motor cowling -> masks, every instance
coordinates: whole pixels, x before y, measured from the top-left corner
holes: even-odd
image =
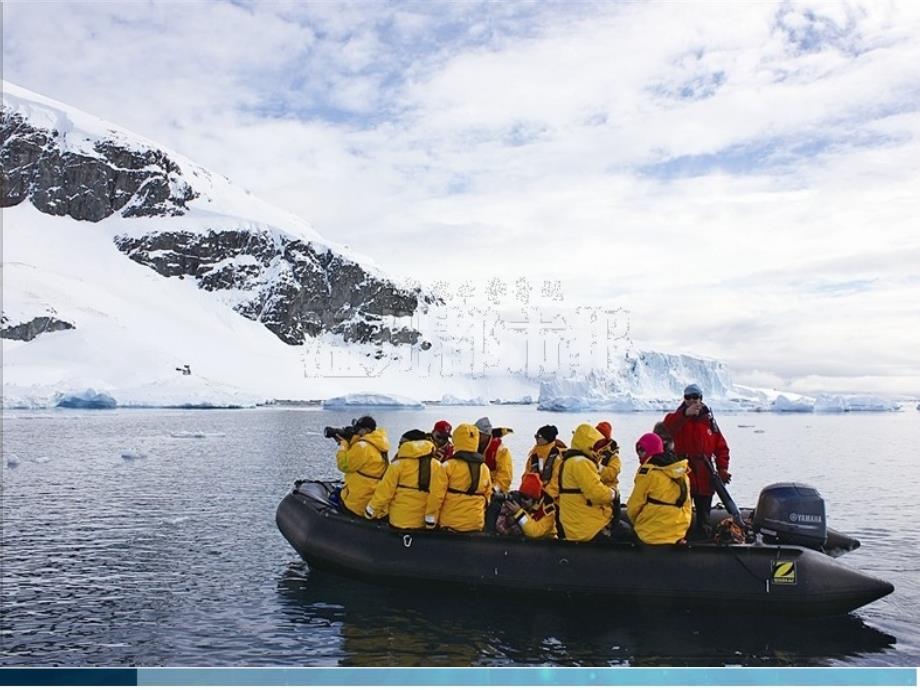
[[[762,535],[765,542],[798,545],[818,550],[822,549],[827,539],[827,526],[824,500],[814,487],[797,483],[778,483],[767,486],[761,491],[752,521],[753,528]]]

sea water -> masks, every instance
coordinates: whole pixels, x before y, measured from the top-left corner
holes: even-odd
[[[846,564],[894,583],[895,593],[842,618],[776,620],[757,616],[561,605],[538,598],[512,599],[380,587],[311,571],[275,528],[275,509],[296,478],[336,479],[335,444],[321,436],[324,425],[342,426],[358,413],[301,408],[264,408],[249,410],[201,410],[5,411],[3,415],[2,537],[0,665],[191,666],[478,665],[920,665],[920,580],[918,576],[920,415],[915,411],[834,415],[722,414],[718,421],[732,449],[732,493],[739,506],[754,506],[761,487],[782,480],[815,485],[826,499],[829,524],[862,540],[862,548],[843,557]],[[609,419],[622,449],[621,487],[627,496],[637,464],[632,445],[660,414],[545,414],[528,405],[375,412],[392,439],[412,427],[427,429],[441,417],[457,423],[488,415],[493,424],[515,429],[505,440],[513,453],[517,478],[537,427],[553,422],[566,440],[579,422]]]

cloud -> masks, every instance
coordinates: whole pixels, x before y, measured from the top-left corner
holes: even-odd
[[[892,390],[920,395],[920,367],[906,354],[918,351],[916,258],[920,249],[914,226],[920,214],[920,113],[920,7],[915,3],[606,4],[512,3],[243,3],[125,4],[79,3],[9,3],[4,6],[4,77],[161,141],[311,221],[324,235],[368,253],[385,269],[424,280],[481,281],[497,275],[564,279],[569,301],[627,304],[639,344],[720,357],[738,370],[759,371],[787,382],[846,381],[867,385],[863,373]]]

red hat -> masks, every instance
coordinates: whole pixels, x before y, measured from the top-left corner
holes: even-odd
[[[452,426],[447,420],[441,420],[436,422],[433,428],[433,431],[447,435],[451,435],[452,431]]]
[[[520,493],[534,499],[539,499],[542,494],[543,486],[540,477],[537,473],[530,472],[523,475],[521,484],[519,490]]]
[[[647,433],[640,437],[636,444],[637,449],[643,449],[648,455],[653,456],[664,452],[664,448],[662,440],[657,434],[651,433]]]
[[[603,422],[598,423],[595,428],[608,440],[611,438],[613,429],[610,423],[606,421],[601,421]]]

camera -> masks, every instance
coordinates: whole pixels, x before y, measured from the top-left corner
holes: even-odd
[[[353,426],[348,426],[340,428],[326,426],[323,431],[324,438],[332,438],[341,437],[349,441],[357,432],[356,428]]]

